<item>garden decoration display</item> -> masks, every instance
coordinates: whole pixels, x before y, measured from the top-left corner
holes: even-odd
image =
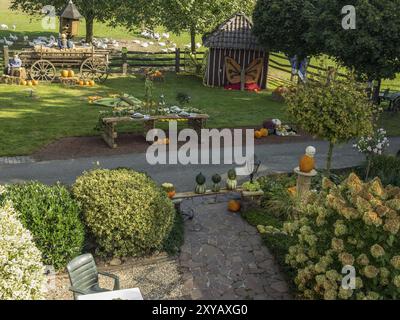
[[[248,162],[249,171],[251,171],[249,177],[249,181],[245,182],[242,186],[241,197],[242,195],[242,208],[246,211],[252,208],[259,207],[261,203],[261,199],[264,193],[261,189],[261,185],[255,180],[255,178],[261,165],[261,161],[257,159],[255,155],[253,162]]]
[[[268,119],[270,120],[265,120],[263,123],[263,128],[267,130],[268,131],[268,135],[287,136],[298,136],[297,131],[288,125],[284,125],[281,120],[277,119]]]
[[[240,211],[241,209],[241,203],[239,201],[235,200],[231,200],[230,202],[229,200],[228,206],[228,210],[231,212],[235,213]]]
[[[227,56],[225,59],[226,75],[230,85],[228,85],[224,88],[229,89],[236,89],[256,91],[261,90],[256,84],[259,80],[261,75],[264,63],[264,59],[260,58],[253,60],[246,68],[242,68],[235,60]]]
[[[93,47],[85,48],[87,47],[69,49],[49,48],[41,46],[35,46],[34,48],[24,49],[20,52],[20,56],[32,79],[51,82],[55,81],[58,73],[63,78],[72,78],[76,75],[69,70],[61,69],[61,72],[57,72],[57,68],[62,68],[67,65],[71,68],[79,68],[80,77],[85,81],[93,80],[97,82],[104,82],[108,76],[109,50],[97,49]]]
[[[201,172],[198,176],[197,174],[196,180],[197,186],[196,184],[195,193],[198,194],[205,194],[206,192],[206,178]]]
[[[213,184],[212,189],[213,192],[220,192],[221,188],[221,183],[222,179],[220,175],[218,174],[216,174],[212,176],[212,180]]]
[[[102,136],[105,142],[112,148],[118,147],[114,140],[118,137],[115,126],[120,123],[143,122],[143,136],[146,138],[148,132],[155,128],[156,122],[172,121],[183,122],[187,122],[187,125],[199,133],[205,126],[209,116],[205,114],[201,114],[201,110],[190,106],[184,107],[169,104],[165,101],[165,97],[161,96],[158,103],[153,103],[151,85],[146,86],[146,101],[142,101],[132,96],[127,95],[115,96],[108,98],[98,99],[92,102],[97,105],[112,107],[109,111],[100,111],[99,116],[99,120],[96,129],[103,132]],[[170,140],[164,139],[164,144],[168,144]]]
[[[237,175],[235,169],[232,169],[228,171],[227,185],[227,189],[230,190],[236,190],[237,186]]]
[[[296,193],[299,198],[303,200],[306,200],[310,192],[312,178],[316,176],[317,172],[315,169],[315,162],[314,157],[317,149],[311,146],[306,148],[306,153],[300,160],[299,167],[295,168],[294,171],[297,175],[297,180]]]
[[[163,190],[167,193],[167,195],[171,200],[176,194],[176,190],[173,184],[171,183],[166,183],[162,184],[162,186]]]
[[[305,155],[300,159],[299,166],[301,172],[305,173],[309,173],[313,170],[315,169],[315,160],[314,158],[316,153],[316,149],[314,147],[310,146],[308,147],[307,147]]]

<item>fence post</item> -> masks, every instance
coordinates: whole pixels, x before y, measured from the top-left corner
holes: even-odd
[[[122,73],[125,77],[126,76],[128,71],[127,54],[127,48],[125,47],[123,48],[122,49]]]
[[[4,67],[6,68],[9,62],[9,50],[8,46],[4,46],[3,49],[4,58],[3,56],[4,63]]]
[[[180,57],[181,53],[180,48],[177,48],[175,52],[176,57],[175,60],[175,69],[176,73],[179,73],[180,71]]]

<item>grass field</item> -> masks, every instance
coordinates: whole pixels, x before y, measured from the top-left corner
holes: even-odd
[[[133,77],[125,78],[119,77],[108,80],[105,85],[92,88],[79,87],[67,89],[57,84],[44,84],[37,87],[36,92],[39,98],[35,99],[30,98],[26,87],[1,85],[0,106],[0,136],[2,137],[0,147],[0,156],[11,155],[29,154],[48,143],[62,137],[75,136],[85,136],[99,134],[94,129],[97,123],[99,111],[106,109],[88,104],[87,97],[93,95],[107,96],[113,93],[128,93],[142,99],[144,95],[144,80]],[[200,79],[188,76],[177,76],[172,73],[167,76],[166,83],[155,83],[154,97],[164,94],[168,103],[176,103],[175,98],[178,92],[188,93],[192,98],[192,105],[200,109],[211,116],[208,126],[219,128],[243,126],[260,126],[265,118],[285,118],[283,105],[272,100],[269,92],[258,93],[237,92],[208,88],[203,86]]]

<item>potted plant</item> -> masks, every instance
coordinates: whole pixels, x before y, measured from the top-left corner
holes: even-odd
[[[232,169],[228,171],[227,188],[229,190],[235,190],[237,187],[237,175],[235,169]]]

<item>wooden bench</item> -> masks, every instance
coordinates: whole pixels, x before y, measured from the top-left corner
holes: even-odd
[[[184,120],[188,122],[188,126],[194,129],[200,135],[201,130],[206,126],[206,123],[209,118],[209,116],[205,114],[199,114],[193,117],[180,117],[176,115],[158,116],[153,116],[145,118],[120,117],[108,118],[103,118],[103,129],[102,138],[110,148],[117,148],[117,145],[115,141],[118,137],[118,134],[116,130],[116,125],[123,123],[143,123],[143,134],[145,138],[150,130],[155,129],[155,123],[163,121]]]

